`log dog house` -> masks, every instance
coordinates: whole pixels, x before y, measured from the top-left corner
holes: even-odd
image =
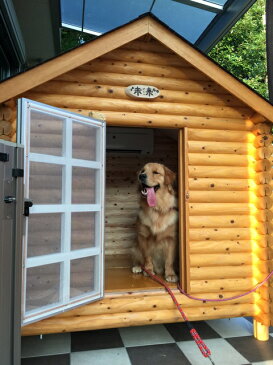
[[[147,161],[161,161],[177,172],[178,179],[180,256],[180,281],[185,290],[201,298],[226,298],[247,292],[272,270],[272,175],[271,170],[273,106],[216,64],[155,18],[148,14],[56,58],[5,81],[0,86],[0,101],[1,105],[0,138],[16,142],[16,106],[18,98],[25,98],[93,119],[100,127],[115,128],[113,135],[120,130],[130,139],[141,131],[141,138],[150,138],[153,146],[149,154],[115,151],[106,152],[106,163],[104,265],[105,284],[103,298],[21,327],[23,335],[31,335],[181,321],[180,317],[173,303],[162,288],[148,278],[130,274],[130,249],[135,238],[134,224],[137,211],[136,172]],[[175,292],[190,321],[232,317],[249,316],[254,317],[254,335],[261,340],[268,339],[268,327],[273,324],[273,282],[264,285],[256,292],[235,300],[216,303],[194,301]],[[50,119],[38,119],[30,131],[38,153],[55,155],[63,135]],[[32,234],[33,256],[43,258],[45,245],[51,245],[53,231],[59,223],[56,214],[37,223],[30,207],[30,217],[25,220],[34,220],[36,231]],[[34,206],[50,196],[54,204],[58,199],[58,185],[44,163],[43,170],[33,167]],[[75,217],[76,226],[72,244],[84,249],[82,237],[96,227],[93,212],[86,214],[80,210]],[[154,99],[137,99],[127,95],[124,89],[134,84],[151,85],[159,89],[160,95]],[[45,270],[35,276],[31,294],[49,292],[56,270],[49,275]],[[75,185],[78,192],[77,204],[84,204],[91,189],[87,182],[89,177],[79,172]],[[75,151],[80,152],[87,145],[92,151],[93,132],[89,133],[84,127],[75,140]],[[75,265],[70,279],[77,282],[79,292],[87,279],[84,265]],[[144,130],[152,130],[147,135]]]

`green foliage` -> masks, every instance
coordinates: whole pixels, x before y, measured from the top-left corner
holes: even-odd
[[[61,51],[64,52],[79,46],[87,41],[94,39],[96,36],[86,33],[81,32],[76,30],[64,28],[61,28]]]
[[[266,41],[265,26],[263,23],[263,19],[265,12],[265,0],[257,0],[249,10],[236,24],[231,30],[212,50],[209,54],[210,57],[231,73],[263,96],[268,99],[267,71],[266,68]]]

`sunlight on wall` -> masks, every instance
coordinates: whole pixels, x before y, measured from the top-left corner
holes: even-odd
[[[266,258],[266,249],[267,243],[265,237],[266,233],[266,227],[264,223],[266,218],[265,214],[262,214],[264,209],[266,209],[264,197],[258,195],[263,195],[258,193],[260,182],[258,178],[260,172],[256,172],[255,167],[256,164],[260,159],[256,157],[256,149],[254,146],[254,142],[256,137],[253,132],[249,132],[248,141],[248,162],[249,192],[249,212],[250,234],[250,242],[252,250],[252,281],[254,286],[263,280],[268,273]],[[268,321],[268,301],[266,300],[267,290],[264,289],[269,285],[265,283],[259,290],[254,293],[255,318],[261,322]],[[260,331],[259,338],[261,340],[266,340],[267,338],[266,332],[264,333]],[[257,327],[256,321],[253,327]]]

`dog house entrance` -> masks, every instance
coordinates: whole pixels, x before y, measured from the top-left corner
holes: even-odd
[[[138,212],[137,173],[146,162],[162,163],[177,173],[178,167],[178,154],[177,131],[173,130],[130,128],[108,128],[107,153],[105,143],[105,123],[98,121],[25,99],[20,99],[18,114],[21,118],[19,133],[21,142],[25,148],[25,167],[24,171],[25,195],[25,233],[23,243],[23,324],[33,322],[102,297],[104,288],[106,292],[124,292],[159,288],[158,284],[143,275],[131,274],[131,249],[136,239],[136,219]]]
[[[136,218],[138,214],[138,204],[139,194],[137,190],[137,172],[141,169],[143,165],[149,162],[157,162],[165,165],[175,172],[178,173],[178,131],[176,130],[107,127],[106,132],[107,137],[106,168],[105,224],[105,290],[109,292],[116,291],[126,291],[145,290],[157,288],[161,286],[150,279],[145,277],[141,274],[131,274],[131,268],[132,264],[131,259],[131,248],[135,244],[136,236]]]

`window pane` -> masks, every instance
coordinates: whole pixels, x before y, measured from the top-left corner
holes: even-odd
[[[30,152],[37,153],[53,155],[62,156],[63,134],[63,123],[65,119],[52,115],[45,113],[39,111],[31,110],[30,135]]]
[[[30,198],[34,204],[60,204],[62,201],[62,166],[60,165],[46,163],[36,162],[30,162],[30,168],[29,187],[30,185],[29,194]]]
[[[60,271],[61,263],[56,263],[27,269],[27,277],[26,300],[26,311],[28,312],[34,310],[38,308],[50,306],[59,302],[60,302]]]
[[[96,217],[97,213],[91,212],[82,212],[80,213],[72,213],[71,224],[71,249],[76,250],[84,248],[94,247],[96,243],[95,242],[95,235]]]
[[[73,122],[73,138],[72,142],[73,146],[72,157],[78,159],[91,160],[95,161],[97,159],[96,152],[96,136],[98,129],[92,126],[89,126],[85,124]]]
[[[96,170],[87,168],[79,167],[72,167],[72,204],[94,204],[96,201]]]
[[[95,257],[90,257],[73,260],[71,262],[71,275],[70,294],[70,298],[81,296],[89,293],[94,291],[95,287],[96,263],[97,260],[95,255]]]
[[[56,213],[51,213],[49,214],[31,214],[28,219],[28,239],[27,256],[30,257],[49,254],[61,252],[61,232],[62,214]]]

